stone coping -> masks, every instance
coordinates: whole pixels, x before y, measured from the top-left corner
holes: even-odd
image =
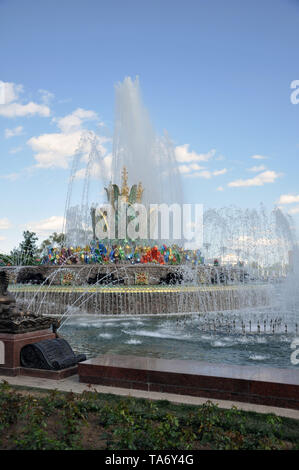
[[[78,364],[78,371],[80,382],[94,384],[167,393],[171,393],[203,397],[232,400],[295,409],[299,410],[299,370],[269,368],[249,366],[241,366],[182,360],[171,360],[147,357],[129,356],[122,356],[105,354]]]
[[[222,378],[274,382],[275,383],[299,385],[299,370],[293,369],[271,368],[262,367],[233,365],[214,363],[210,363],[203,361],[198,361],[144,357],[128,355],[116,355],[104,354],[97,357],[86,360],[82,365],[91,365],[109,367],[115,367],[127,369],[134,369],[170,373],[194,375],[198,375]]]

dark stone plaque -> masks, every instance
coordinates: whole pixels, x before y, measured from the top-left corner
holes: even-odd
[[[74,366],[79,362],[86,360],[86,356],[83,354],[76,355],[67,341],[61,338],[57,338],[26,345],[22,349],[20,358],[22,366],[26,368],[53,370],[60,370]]]

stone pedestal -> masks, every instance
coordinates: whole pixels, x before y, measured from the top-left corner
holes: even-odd
[[[299,410],[299,370],[232,365],[183,360],[171,360],[159,358],[148,357],[113,355],[105,354],[78,364],[79,382],[154,392],[186,395],[217,399],[252,403],[269,406],[289,408]]]
[[[21,375],[20,352],[25,345],[49,339],[53,339],[57,336],[49,329],[44,329],[35,331],[15,334],[7,333],[0,333],[0,375],[12,376]]]
[[[59,322],[50,317],[34,314],[28,311],[25,311],[18,306],[15,299],[7,290],[9,283],[9,277],[6,271],[0,270],[0,375],[10,376],[25,375],[36,377],[42,377],[56,379],[64,378],[77,372],[77,363],[81,360],[86,360],[85,355],[75,355],[70,346],[65,340],[56,338],[56,332]],[[22,362],[25,367],[21,367],[21,350],[27,346],[22,353]]]

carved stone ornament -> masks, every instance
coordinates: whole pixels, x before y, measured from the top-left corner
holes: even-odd
[[[14,296],[8,292],[9,278],[8,273],[2,270],[0,273],[0,333],[13,333],[11,334],[23,333],[45,329],[53,327],[54,333],[57,329],[60,323],[56,319],[31,313],[18,307]]]
[[[86,356],[83,354],[76,355],[67,341],[62,338],[57,338],[55,339],[45,340],[24,346],[21,351],[21,363],[23,367],[30,368],[52,370],[60,370],[75,366],[79,362],[86,360]]]

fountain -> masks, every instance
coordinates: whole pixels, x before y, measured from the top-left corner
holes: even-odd
[[[109,174],[104,169],[104,155],[95,136],[91,133],[84,134],[72,166],[65,211],[66,247],[51,249],[41,258],[41,265],[29,268],[39,274],[34,277],[38,285],[18,283],[27,267],[6,267],[12,282],[11,288],[19,303],[40,315],[51,315],[61,320],[61,331],[77,353],[85,353],[90,360],[99,355],[117,355],[117,359],[107,360],[111,367],[130,369],[132,362],[141,370],[154,370],[156,366],[150,360],[160,359],[160,366],[170,381],[171,370],[183,374],[184,362],[191,377],[193,366],[203,381],[207,374],[224,381],[244,380],[248,389],[245,395],[249,400],[250,377],[254,376],[258,382],[263,380],[297,387],[296,365],[290,361],[291,345],[298,332],[298,297],[295,293],[298,281],[297,262],[291,255],[296,244],[289,219],[277,208],[268,214],[264,208],[243,210],[233,207],[205,210],[203,217],[203,244],[201,250],[191,250],[184,247],[184,241],[164,240],[118,239],[119,201],[132,208],[135,202],[143,202],[147,208],[152,203],[183,203],[179,173],[176,168],[173,146],[167,137],[156,136],[146,110],[142,104],[138,82],[128,78],[116,87],[116,115],[111,168]],[[95,168],[101,168],[108,204],[114,209],[116,216],[116,238],[108,241],[98,237],[97,224],[104,221],[107,214],[101,204],[91,203],[91,186],[95,176]],[[79,365],[80,379],[91,382],[118,385],[108,373],[105,380],[98,377],[106,367],[102,360]],[[150,388],[148,375],[139,387],[176,393],[213,394],[207,385],[207,391],[190,388],[177,392],[152,379],[155,385]],[[86,164],[79,201],[75,204],[74,197],[82,160]],[[259,372],[260,364],[275,369],[281,376],[265,372],[266,376]],[[138,384],[132,379],[122,385],[138,388]],[[218,390],[217,397],[228,396],[228,388],[223,393]],[[192,361],[202,361],[204,371]],[[237,399],[242,400],[242,396],[235,390]],[[286,400],[289,406],[299,405]],[[130,212],[131,221],[137,213]],[[126,359],[128,354],[137,359]],[[177,364],[166,365],[169,360]],[[139,358],[146,357],[148,362]]]
[[[112,164],[109,156],[104,153],[97,136],[89,132],[83,134],[80,144],[73,160],[66,201],[65,212],[65,231],[68,246],[82,246],[86,244],[92,235],[90,211],[94,205],[90,200],[95,197],[97,206],[99,199],[99,185],[93,186],[93,181],[110,181],[119,186],[121,181],[123,168],[125,167],[133,184],[142,182],[144,190],[142,197],[145,205],[158,203],[179,204],[183,202],[181,181],[175,157],[173,145],[167,135],[161,136],[156,135],[152,125],[147,111],[142,102],[138,77],[134,82],[129,76],[121,83],[117,84],[116,91],[115,119],[112,154]],[[83,175],[82,180],[77,177]]]
[[[66,246],[61,249],[51,249],[41,257],[41,266],[9,268],[11,280],[15,284],[12,288],[19,302],[44,315],[64,315],[64,320],[74,313],[93,313],[103,315],[125,315],[191,313],[206,314],[210,312],[235,310],[268,305],[272,296],[273,281],[278,282],[286,277],[289,263],[288,254],[293,244],[292,236],[287,218],[277,208],[268,215],[262,206],[259,210],[243,210],[233,207],[218,209],[209,209],[204,212],[203,226],[204,254],[199,250],[184,249],[184,240],[162,239],[150,240],[118,239],[119,204],[123,203],[132,211],[126,221],[135,219],[134,203],[144,203],[147,208],[152,203],[183,203],[180,177],[172,144],[167,136],[160,137],[156,135],[147,112],[142,102],[138,78],[134,81],[128,77],[116,86],[116,107],[111,169],[107,173],[104,162],[107,158],[96,135],[90,132],[84,133],[72,164],[65,211],[65,226]],[[96,181],[96,197],[99,198],[100,186],[97,169],[101,172],[101,180],[106,183],[105,189],[109,206],[115,211],[115,240],[102,240],[97,237],[95,226],[107,216],[104,208],[97,211],[96,205],[90,201],[92,183]],[[79,192],[77,186],[80,181],[84,185]],[[74,200],[75,194],[80,195],[78,201]],[[37,286],[28,284],[30,280]]]

